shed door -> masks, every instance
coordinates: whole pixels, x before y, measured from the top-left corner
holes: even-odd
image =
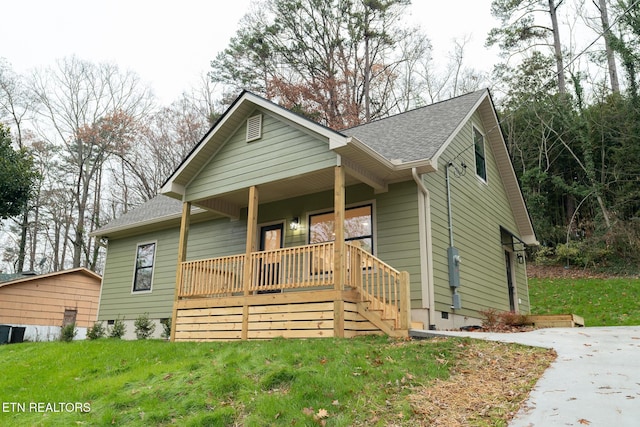
[[[63,321],[63,325],[61,326],[65,326],[76,323],[77,314],[77,310],[75,309],[65,309]]]

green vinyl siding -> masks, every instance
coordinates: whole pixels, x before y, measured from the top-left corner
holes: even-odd
[[[377,194],[377,256],[383,261],[400,271],[407,271],[410,275],[412,308],[421,308],[421,282],[419,224],[418,209],[418,196],[416,184],[412,181],[389,185],[389,192]]]
[[[186,200],[198,200],[218,194],[222,194],[264,183],[297,176],[309,172],[335,166],[337,162],[336,154],[330,151],[328,141],[324,138],[304,131],[288,122],[263,113],[263,129],[262,138],[251,142],[246,142],[246,122],[234,134],[187,187]]]
[[[485,140],[486,182],[475,174],[475,163],[472,124],[485,133],[477,113],[461,130],[440,158],[438,172],[426,175],[424,179],[431,195],[432,236],[436,310],[451,312],[452,294],[448,279],[447,249],[449,245],[449,238],[445,170],[449,161],[453,161],[460,172],[462,161],[467,165],[466,172],[460,175],[451,167],[450,178],[454,245],[461,255],[460,274],[461,285],[458,291],[462,300],[462,309],[455,312],[462,315],[478,316],[478,311],[493,308],[500,310],[509,310],[506,270],[500,227],[515,232],[517,228],[497,167],[489,141]],[[529,312],[529,306],[526,273],[523,265],[515,263],[514,270],[516,278],[517,297],[523,301],[519,306],[520,311]]]
[[[120,239],[109,239],[98,320],[114,319],[118,316],[133,319],[146,312],[152,318],[170,317],[172,312],[176,276],[179,223],[167,229]],[[204,222],[193,223],[190,227],[187,249],[187,259],[191,260],[243,253],[245,246],[246,224],[223,218]],[[151,292],[131,293],[135,261],[135,253],[138,243],[157,242],[152,288]]]
[[[155,232],[151,234],[140,235],[119,239],[114,239],[109,241],[102,287],[98,320],[102,321],[115,319],[119,317],[131,320],[146,312],[152,318],[163,318],[171,316],[174,293],[177,258],[177,247],[178,237],[177,228]],[[152,288],[151,292],[137,293],[132,293],[132,287],[137,244],[156,241],[156,249]]]

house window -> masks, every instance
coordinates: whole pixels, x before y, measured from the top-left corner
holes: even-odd
[[[369,253],[373,253],[373,245],[372,204],[350,208],[345,210],[345,241],[356,244]],[[335,216],[334,212],[323,213],[311,215],[309,219],[309,243],[311,244],[327,242],[335,240]]]
[[[473,127],[473,133],[475,152],[475,158],[476,172],[477,176],[486,181],[487,179],[485,149],[484,136],[477,128]]]
[[[138,292],[151,291],[153,275],[153,269],[154,265],[156,242],[140,244],[137,247],[133,287],[133,292]]]

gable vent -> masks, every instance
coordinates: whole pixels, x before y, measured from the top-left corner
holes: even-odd
[[[246,142],[250,142],[261,138],[262,126],[262,115],[261,114],[254,116],[250,117],[247,121]]]

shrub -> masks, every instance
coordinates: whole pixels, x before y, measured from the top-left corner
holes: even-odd
[[[87,330],[87,339],[92,340],[98,339],[104,337],[106,333],[106,331],[102,323],[103,322],[94,322],[93,326]]]
[[[60,341],[67,342],[72,342],[75,337],[77,333],[77,331],[75,327],[75,323],[71,323],[61,327]]]
[[[532,249],[532,254],[536,265],[548,266],[549,265],[557,265],[558,263],[555,253],[555,248],[547,246],[541,246],[536,248]]]
[[[482,325],[484,329],[497,331],[510,329],[516,327],[521,327],[529,324],[527,315],[517,313],[510,311],[500,311],[493,308],[485,310],[479,312],[484,316],[484,319]]]
[[[137,318],[134,323],[135,328],[135,332],[137,339],[147,339],[152,335],[155,330],[156,326],[154,322],[149,319],[148,313],[144,313]]]
[[[165,318],[160,320],[160,322],[163,328],[163,330],[161,336],[162,338],[169,339],[171,335],[171,325],[172,319],[170,318]]]
[[[114,322],[109,332],[109,337],[111,338],[115,338],[120,339],[125,335],[126,331],[126,325],[125,325],[123,320],[118,317]]]
[[[501,324],[508,326],[512,326],[516,327],[523,326],[528,324],[528,318],[526,315],[509,311],[500,313],[499,317]]]
[[[484,315],[484,319],[481,325],[486,329],[491,329],[495,328],[498,324],[498,310],[491,308],[486,310],[480,311],[480,314]]]

